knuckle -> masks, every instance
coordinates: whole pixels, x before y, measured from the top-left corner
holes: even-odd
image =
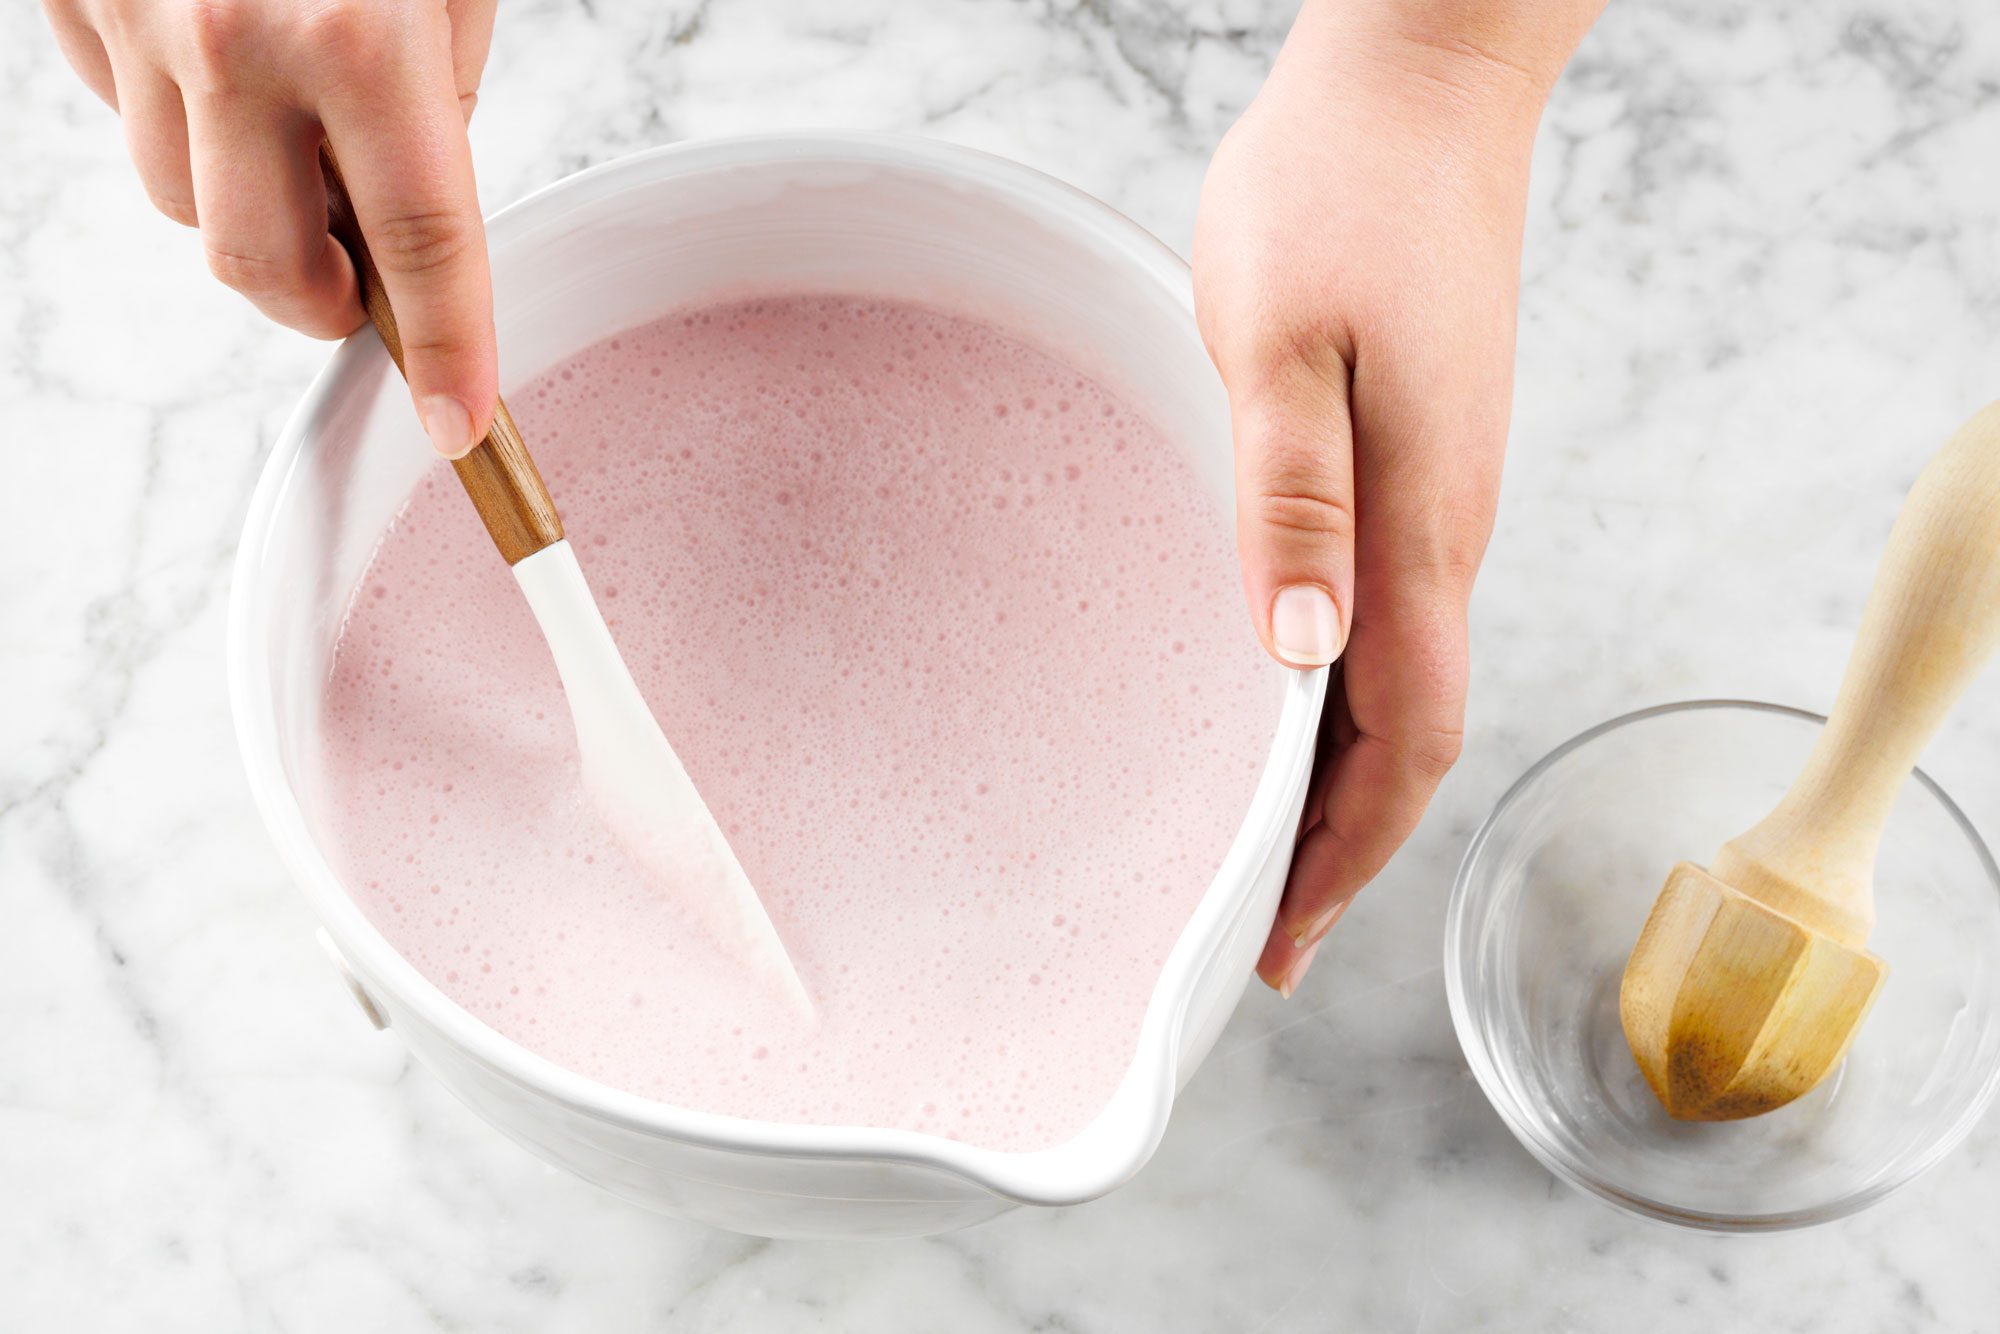
[[[1482,553],[1462,546],[1455,546],[1439,557],[1435,567],[1440,577],[1456,590],[1469,590],[1474,583],[1480,566]]]
[[[472,229],[458,213],[442,210],[410,210],[392,214],[370,227],[369,244],[378,264],[385,270],[407,276],[423,275],[449,267],[467,252],[473,238]]]
[[[1407,682],[1418,694],[1416,716],[1393,737],[1392,744],[1403,766],[1435,786],[1461,757],[1464,741],[1464,704],[1469,665],[1458,617],[1442,616],[1422,634],[1420,642],[1406,657]]]
[[[1408,742],[1404,750],[1404,758],[1411,768],[1432,783],[1440,782],[1461,756],[1464,740],[1462,726],[1429,728]]]
[[[287,290],[295,285],[296,267],[284,261],[233,250],[211,243],[204,246],[208,268],[215,278],[235,290],[248,296],[266,296]]]
[[[467,340],[441,333],[434,335],[406,337],[403,342],[403,351],[406,359],[411,365],[421,361],[432,365],[451,364],[470,354],[473,346]]]
[[[321,5],[303,21],[301,35],[307,47],[333,72],[340,76],[373,75],[391,55],[398,36],[392,15],[378,7],[352,0],[337,0]]]
[[[1475,581],[1480,558],[1460,543],[1447,542],[1430,551],[1411,554],[1400,562],[1401,571],[1406,579],[1429,590],[1453,594],[1469,590]]]
[[[1491,524],[1481,513],[1455,511],[1447,507],[1440,517],[1431,540],[1408,553],[1402,563],[1410,578],[1422,581],[1434,590],[1461,598],[1469,595],[1483,557],[1486,536]]]
[[[198,69],[205,75],[218,80],[229,76],[254,37],[259,19],[253,0],[189,0],[184,17],[185,35]]]
[[[1356,534],[1356,518],[1352,501],[1339,491],[1326,469],[1313,466],[1309,461],[1279,468],[1268,475],[1255,500],[1255,519],[1266,527],[1351,542]]]
[[[1258,395],[1291,400],[1332,395],[1344,403],[1349,390],[1357,342],[1353,328],[1344,318],[1325,310],[1300,311],[1289,297],[1275,298],[1251,320],[1246,335],[1237,339],[1230,358],[1246,390]],[[1254,281],[1261,291],[1285,293],[1294,279],[1281,271],[1258,275]]]

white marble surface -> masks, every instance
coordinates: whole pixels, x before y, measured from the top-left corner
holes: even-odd
[[[813,1246],[747,1240],[640,1213],[537,1163],[484,1127],[360,1018],[326,966],[251,808],[233,748],[220,659],[229,558],[259,458],[325,349],[268,327],[203,274],[195,238],[149,212],[109,116],[69,77],[29,5],[0,10],[0,383],[8,500],[0,556],[0,1329],[205,1330],[1412,1330],[1664,1328],[1994,1331],[2000,1308],[2000,1115],[1935,1173],[1868,1214],[1806,1234],[1722,1240],[1637,1222],[1559,1186],[1516,1146],[1473,1085],[1449,1027],[1438,961],[1442,906],[1463,843],[1501,788],[1541,751],[1603,716],[1666,698],[1735,693],[1824,707],[1895,501],[1930,448],[2000,381],[2000,19],[1980,0],[1617,0],[1558,91],[1536,159],[1514,441],[1499,530],[1475,606],[1476,664],[1468,751],[1416,838],[1343,924],[1294,1002],[1253,994],[1189,1091],[1160,1155],[1135,1183],[1102,1202],[918,1243]],[[1206,151],[1256,87],[1287,20],[1276,0],[869,0],[807,5],[775,0],[508,0],[473,137],[490,205],[582,165],[683,136],[801,125],[920,130],[1019,157],[1099,194],[1184,248]],[[1988,831],[2000,830],[2000,679],[1986,681],[1934,749],[1929,765]]]

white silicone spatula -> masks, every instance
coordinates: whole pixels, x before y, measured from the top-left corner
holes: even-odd
[[[512,569],[550,648],[572,713],[585,787],[605,822],[639,864],[695,910],[728,956],[785,990],[799,1006],[810,1012],[810,1001],[759,896],[637,688],[589,589],[550,496],[505,403],[499,403],[487,437],[453,466],[495,544]],[[403,363],[401,340],[387,294],[358,225],[335,162],[323,149],[331,231],[353,257],[365,309],[399,370]]]

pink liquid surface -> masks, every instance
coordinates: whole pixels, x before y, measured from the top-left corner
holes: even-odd
[[[695,1109],[778,1121],[911,1128],[1010,1150],[1059,1143],[1100,1112],[1129,1063],[1159,969],[1220,863],[1248,805],[1276,717],[1272,680],[1242,613],[1227,522],[1156,431],[1090,380],[992,328],[910,306],[834,298],[787,298],[700,309],[603,341],[510,399],[638,684],[770,910],[818,1007],[810,1027],[716,953],[672,896],[627,860],[583,797],[564,699],[530,614],[448,470],[427,474],[365,574],[337,649],[325,705],[324,814],[346,884],[399,951],[476,1017],[550,1060],[623,1089]]]

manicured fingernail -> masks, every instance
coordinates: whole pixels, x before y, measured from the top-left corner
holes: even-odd
[[[427,397],[421,405],[421,420],[435,450],[446,459],[455,460],[467,454],[477,442],[473,439],[471,418],[465,407],[455,397],[440,394]]]
[[[1272,638],[1276,653],[1287,663],[1304,669],[1331,664],[1340,651],[1338,616],[1332,597],[1323,587],[1311,584],[1294,584],[1279,590],[1272,603]]]
[[[1278,987],[1281,998],[1289,1000],[1309,968],[1319,945],[1316,943],[1301,950],[1288,968]]]

